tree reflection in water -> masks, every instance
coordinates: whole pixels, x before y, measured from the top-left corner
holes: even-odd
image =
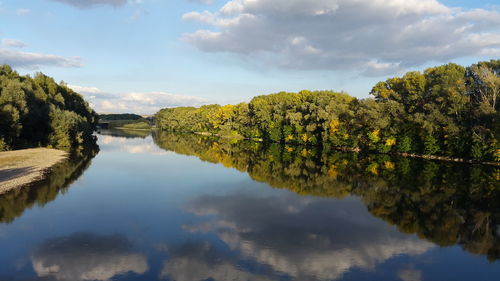
[[[24,211],[35,206],[42,206],[56,199],[59,194],[64,194],[72,183],[77,180],[90,165],[92,160],[97,154],[99,149],[97,145],[79,149],[71,151],[69,159],[62,161],[51,168],[51,171],[45,179],[32,185],[12,190],[4,194],[0,195],[0,223],[10,223],[23,214]]]
[[[500,258],[500,169],[496,167],[429,161],[382,155],[367,155],[329,150],[320,151],[313,147],[303,147],[274,144],[268,145],[256,142],[223,140],[217,138],[194,135],[184,135],[159,132],[154,135],[156,143],[164,149],[181,154],[197,156],[200,160],[216,163],[248,173],[252,179],[266,183],[276,188],[285,188],[300,194],[336,198],[343,198],[349,196],[358,196],[363,200],[370,213],[398,227],[401,232],[413,233],[440,246],[460,245],[469,252],[485,256],[492,261]]]

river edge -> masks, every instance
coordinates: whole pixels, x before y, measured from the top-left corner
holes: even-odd
[[[155,128],[145,129],[138,129],[132,128],[134,129],[123,127],[115,127],[107,130],[122,130],[139,131],[151,131],[155,130]]]
[[[0,194],[37,182],[44,179],[52,167],[64,160],[68,159],[69,155],[67,152],[60,150],[44,148],[32,148],[28,149],[0,152]]]

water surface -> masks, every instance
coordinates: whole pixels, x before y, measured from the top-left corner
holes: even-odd
[[[224,141],[200,136],[158,133],[153,136],[141,132],[103,131],[99,136],[100,151],[87,151],[58,166],[47,180],[32,188],[9,193],[0,198],[0,280],[330,280],[499,280],[500,274],[500,209],[499,170],[491,167],[448,164],[376,155],[362,155],[318,150],[311,148]]]

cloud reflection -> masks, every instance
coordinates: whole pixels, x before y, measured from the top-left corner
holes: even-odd
[[[32,255],[31,259],[33,268],[39,277],[46,277],[53,278],[56,280],[81,281],[92,280],[107,281],[115,276],[131,272],[138,274],[143,274],[149,269],[146,256],[140,253],[134,252],[130,243],[126,238],[118,235],[108,236],[101,236],[85,233],[77,233],[67,237],[60,237],[52,239],[46,241],[36,248]]]
[[[422,273],[421,271],[409,268],[401,270],[398,273],[398,277],[403,281],[421,281],[422,279]]]
[[[194,242],[187,243],[171,251],[172,258],[165,263],[159,278],[180,281],[214,280],[221,281],[270,281],[271,279],[262,274],[247,272],[236,264],[226,255],[220,252],[212,245],[208,243]]]
[[[208,222],[196,225],[185,225],[184,230],[205,232],[213,231],[232,249],[240,253],[242,259],[253,260],[262,265],[269,266],[275,271],[300,280],[325,280],[338,279],[346,272],[355,268],[372,269],[378,264],[398,255],[421,255],[433,246],[429,242],[423,241],[412,235],[401,234],[394,228],[371,216],[362,203],[353,198],[334,201],[316,198],[302,197],[291,195],[264,198],[247,195],[213,196],[203,196],[189,203],[187,208],[190,212],[200,215],[211,215]]]
[[[151,141],[151,135],[144,138],[137,137],[135,138],[129,138],[117,136],[105,135],[99,135],[99,145],[105,148],[109,152],[126,152],[130,154],[139,154],[160,155],[164,155],[170,152],[161,149]]]

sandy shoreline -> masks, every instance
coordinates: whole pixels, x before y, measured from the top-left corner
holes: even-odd
[[[60,150],[41,148],[34,148],[30,149],[18,150],[14,151],[0,152],[0,194],[4,193],[12,189],[14,189],[42,179],[49,168],[68,157],[68,153]]]

